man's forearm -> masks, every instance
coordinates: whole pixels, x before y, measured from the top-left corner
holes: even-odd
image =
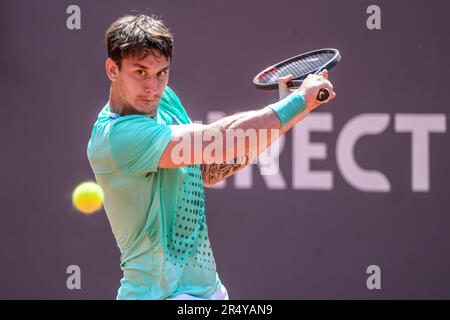
[[[223,163],[203,164],[202,169],[204,184],[209,187],[226,178],[234,174],[258,158],[259,155],[263,152],[277,139],[283,134],[290,130],[294,125],[306,117],[310,113],[306,109],[283,125],[275,112],[270,107],[266,107],[259,110],[239,113],[219,120],[211,124],[214,130],[252,129],[259,130],[264,129],[267,134],[267,142],[246,145],[245,150],[238,150],[236,157],[229,161]],[[271,134],[270,130],[275,130],[277,134]]]
[[[223,137],[223,154],[225,162],[229,162],[236,158],[240,158],[247,154],[251,160],[255,160],[270,144],[304,118],[309,112],[305,110],[302,96],[293,93],[290,97],[261,109],[245,112],[223,118],[215,122],[211,123],[205,131],[220,132],[221,137]],[[246,138],[248,132],[251,137],[252,143],[235,144],[230,141],[230,135],[236,134],[238,139]],[[230,147],[235,149],[230,151]]]
[[[294,91],[288,89],[286,82],[284,90],[280,79],[279,89],[283,91],[291,92],[288,96],[275,103],[261,109],[242,113],[219,120],[208,125],[198,125],[190,124],[179,126],[169,126],[172,133],[171,138],[159,160],[158,167],[163,168],[176,168],[196,164],[229,164],[238,159],[245,163],[244,159],[250,163],[269,147],[279,136],[283,134],[308,115],[310,111],[318,107],[322,103],[316,100],[318,90],[325,88],[330,92],[330,97],[326,102],[331,101],[335,96],[332,85],[327,79],[327,74],[325,70],[315,75],[309,75],[303,82],[300,88]],[[231,132],[232,138],[227,134]],[[241,162],[238,167],[243,167]],[[282,81],[288,81],[287,77]],[[238,144],[234,143],[237,138]]]

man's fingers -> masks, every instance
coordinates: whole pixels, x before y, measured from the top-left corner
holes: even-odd
[[[284,82],[284,83],[288,82],[294,78],[293,75],[290,74],[282,77],[279,77],[278,80],[280,82]]]
[[[284,87],[282,88],[287,88],[287,84],[294,78],[293,75],[289,74],[289,75],[283,77],[279,77],[278,80],[279,86]]]
[[[288,84],[294,77],[294,76],[290,74],[288,75],[283,77],[279,77],[278,79],[279,97],[280,100],[284,98],[293,92],[288,88]]]
[[[331,82],[329,80],[325,79],[323,80],[322,81],[322,85],[323,87],[328,89],[331,92],[333,92],[333,86]]]
[[[325,69],[316,74],[319,76],[321,76],[325,78],[326,79],[328,79],[328,71]]]

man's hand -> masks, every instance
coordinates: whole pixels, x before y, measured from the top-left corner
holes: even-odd
[[[299,88],[295,89],[290,89],[287,84],[293,79],[292,75],[285,76],[278,79],[279,89],[279,98],[280,100],[284,98],[290,94],[294,92],[301,94],[304,98],[306,102],[306,110],[311,111],[319,106],[324,103],[328,103],[336,97],[336,95],[333,90],[333,86],[328,79],[328,70],[324,70],[316,74],[312,74],[308,75]],[[318,102],[316,99],[318,92],[323,88],[327,89],[330,93],[329,99],[323,102]]]

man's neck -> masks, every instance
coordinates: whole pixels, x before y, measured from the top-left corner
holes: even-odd
[[[109,107],[112,113],[122,114],[124,110],[123,105],[123,104],[113,93],[112,87],[110,90],[109,101]]]

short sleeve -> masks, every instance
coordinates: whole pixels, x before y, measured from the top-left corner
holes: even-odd
[[[172,109],[171,110],[179,116],[183,123],[186,124],[192,123],[192,122],[188,115],[179,98],[172,89],[168,86],[166,86],[164,94],[164,98],[166,98],[168,103]]]
[[[162,155],[173,135],[170,126],[158,123],[149,117],[137,115],[138,116],[125,116],[112,126],[110,135],[111,151],[113,160],[116,164],[119,170],[127,174],[139,175],[157,171],[159,162]]]

